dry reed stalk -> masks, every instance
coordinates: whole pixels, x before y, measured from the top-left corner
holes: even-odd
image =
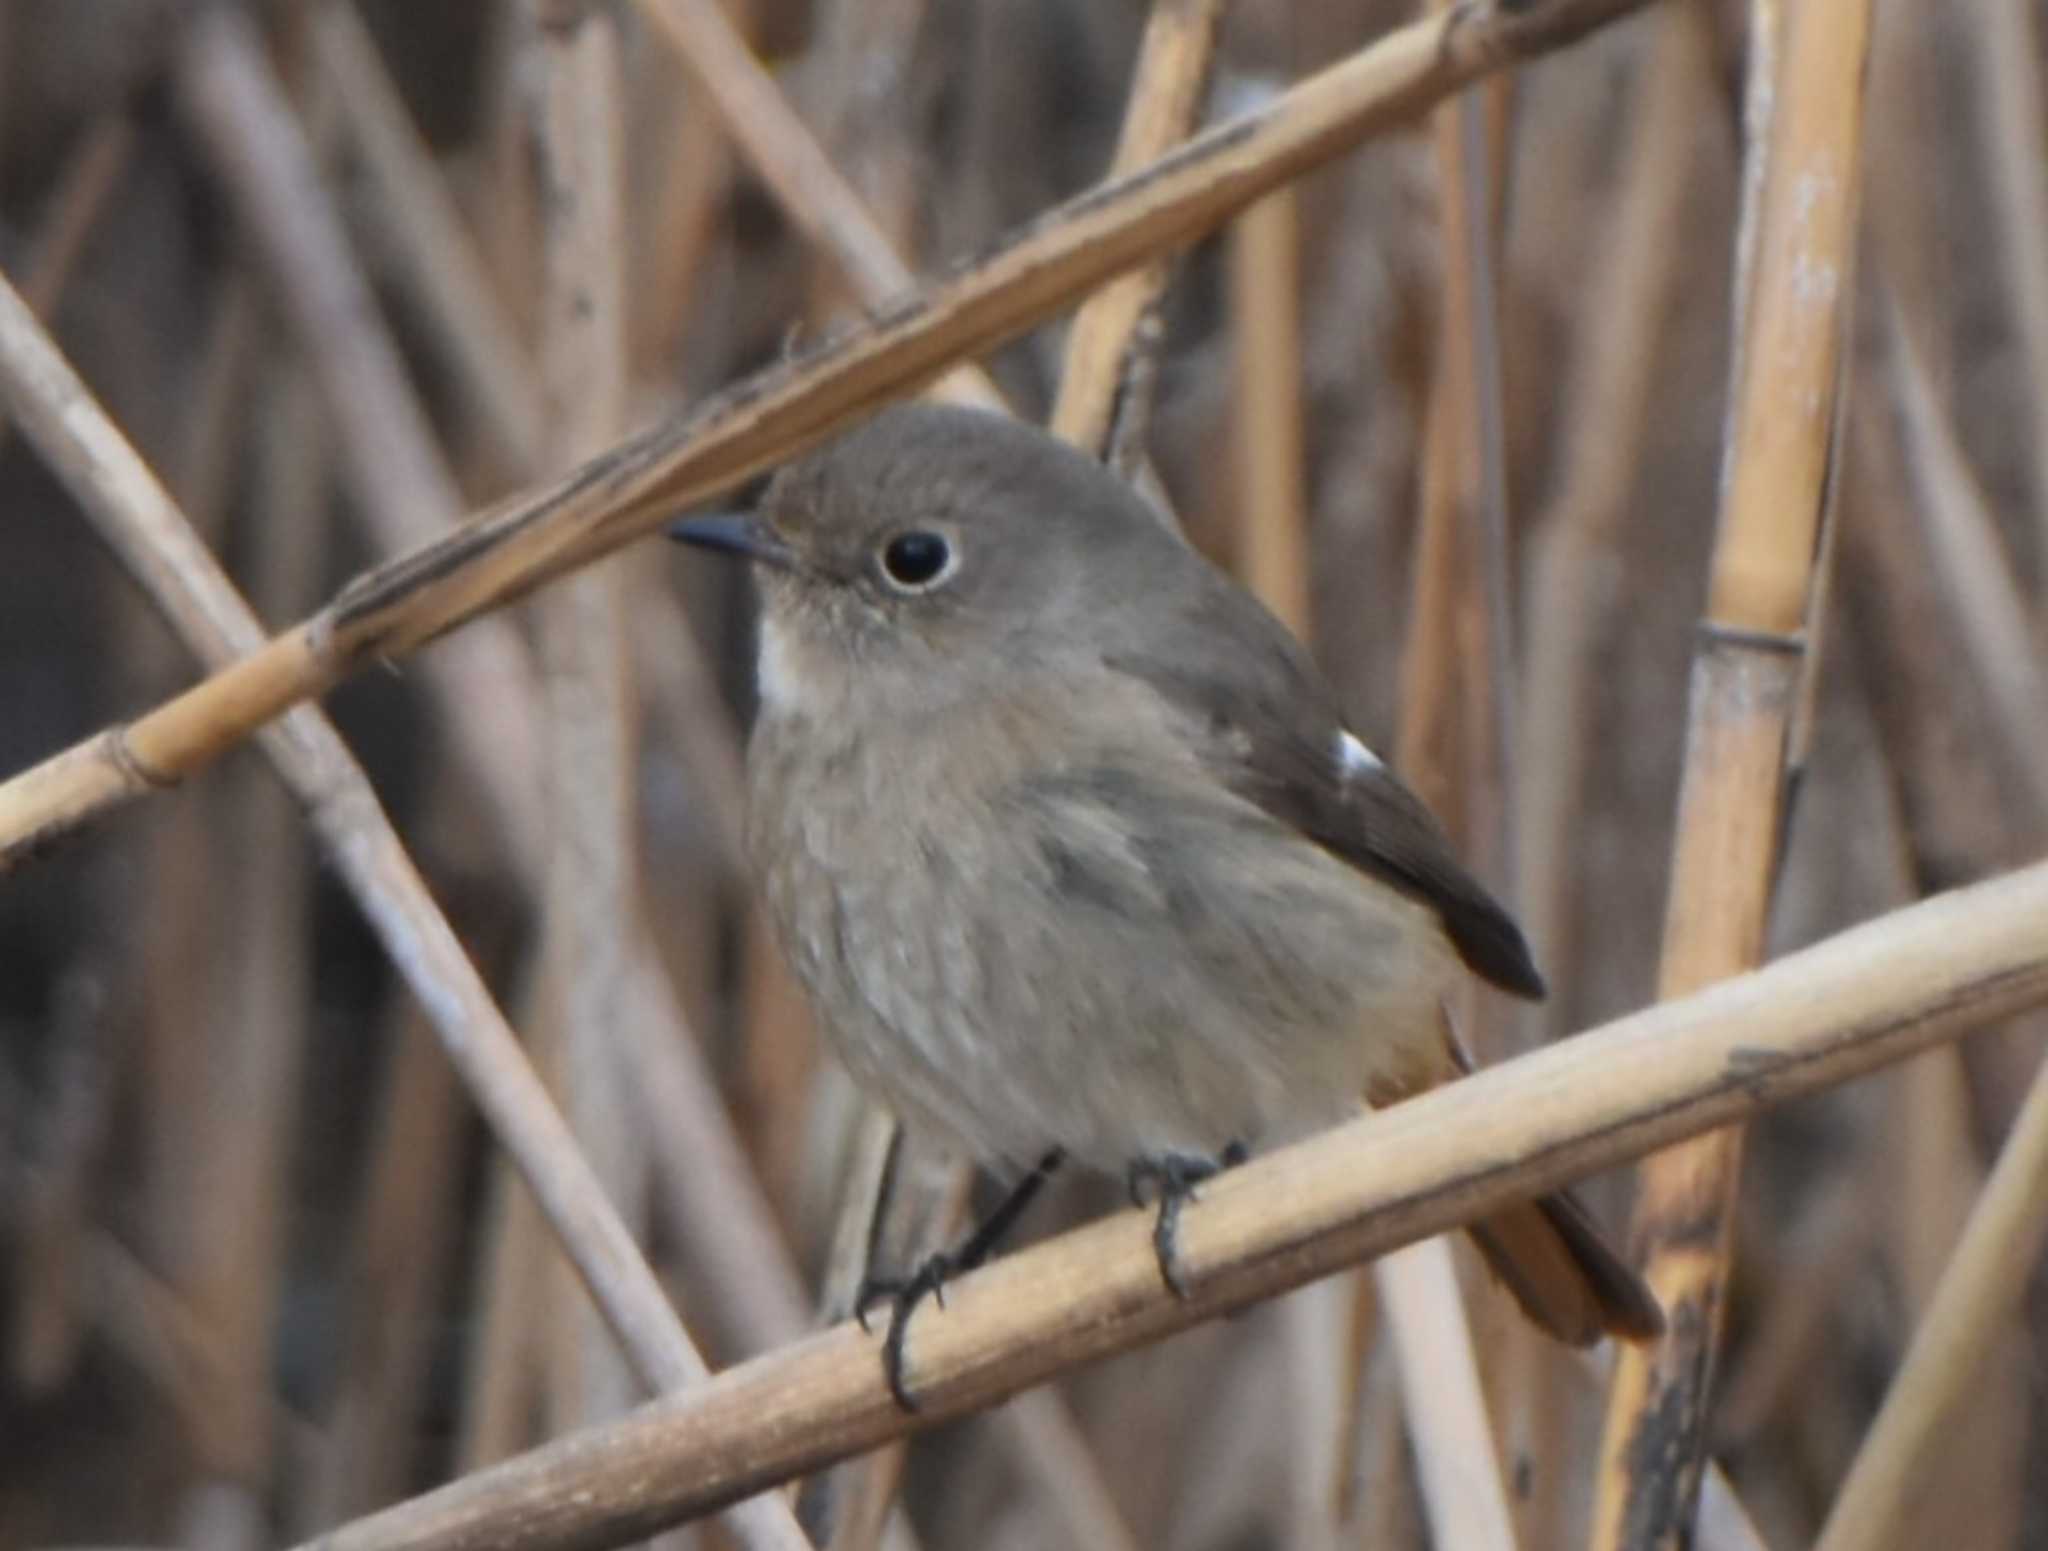
[[[1022,1464],[1027,1461],[1039,1487],[1060,1543],[1084,1551],[1138,1551],[1141,1543],[1127,1523],[1107,1482],[1103,1467],[1069,1407],[1052,1387],[1023,1391],[991,1415],[990,1425]]]
[[[2048,1067],[2038,1074],[1988,1181],[1966,1223],[1877,1418],[1865,1438],[1817,1541],[1818,1551],[1872,1551],[1899,1544],[1899,1530],[1946,1431],[1954,1427],[1966,1398],[1981,1393],[1981,1374],[1997,1338],[2008,1331],[2048,1235]]]
[[[414,290],[457,382],[476,405],[501,462],[529,478],[542,467],[540,432],[552,422],[533,368],[510,317],[497,302],[487,269],[353,7],[343,2],[323,10],[315,37],[336,97],[385,210],[381,226],[401,261],[400,278]],[[661,587],[642,587],[627,613],[635,638],[635,668],[655,673],[651,697],[714,811],[714,833],[736,858],[738,730],[715,693],[702,651],[672,597]]]
[[[2014,575],[1996,522],[1965,457],[1951,418],[1941,409],[1907,317],[1895,301],[1886,309],[1893,394],[1925,525],[1933,573],[1977,682],[1984,686],[1993,710],[1992,725],[2009,775],[2024,786],[2037,813],[2048,815],[2048,672],[2044,672],[2026,602]]]
[[[951,362],[1011,339],[1109,277],[1191,239],[1292,177],[1419,111],[1482,74],[1549,51],[1634,8],[1642,0],[1551,0],[1536,6],[1495,4],[1398,28],[1361,53],[1297,84],[1265,110],[1208,131],[1159,164],[1051,211],[1000,251],[792,364],[772,368],[689,416],[635,436],[546,489],[526,495],[351,585],[323,611],[140,719],[107,730],[0,785],[0,867],[12,863],[88,819],[194,772],[287,708],[326,690],[366,662],[394,659],[474,616],[653,529],[678,507],[706,499],[813,445],[886,398],[912,389]]]
[[[134,122],[124,107],[104,113],[82,133],[58,173],[22,267],[21,292],[33,311],[48,317],[78,264],[79,257],[129,166],[135,140]]]
[[[481,1243],[472,1298],[474,1331],[467,1345],[454,1459],[458,1478],[517,1454],[534,1442],[541,1397],[540,1363],[547,1301],[544,1277],[550,1248],[532,1193],[522,1189],[514,1167],[505,1159],[492,1169],[483,1195]],[[535,1046],[542,1044],[537,995],[528,995],[521,1022],[535,1033]]]
[[[1948,666],[1967,657],[1950,602],[1929,549],[1929,524],[1917,521],[1896,493],[1913,484],[1899,436],[1883,421],[1881,392],[1865,394],[1866,411],[1851,423],[1846,489],[1851,511],[1844,538],[1845,599],[1869,683],[1884,685],[1884,694],[1871,696],[1873,713],[1904,822],[1915,886],[1924,893],[1984,874],[2000,857],[2048,844],[2048,828],[2029,802],[2024,787],[2001,781],[2006,761],[1994,758],[2000,739],[1981,679],[1953,675]]]
[[[1713,1427],[1715,1446],[1736,1446],[1759,1435],[1779,1406],[1796,1402],[1796,1386],[1809,1379],[1816,1356],[1833,1329],[1848,1277],[1872,1250],[1877,1228],[1863,1177],[1844,1177],[1816,1196],[1786,1238],[1786,1268],[1772,1283],[1773,1294],[1721,1387]]]
[[[266,311],[253,275],[239,265],[219,284],[190,398],[190,410],[171,486],[176,499],[202,535],[216,535],[223,525],[247,432],[249,387],[256,361]]]
[[[1284,188],[1249,207],[1231,226],[1229,243],[1230,313],[1234,354],[1232,426],[1236,493],[1233,509],[1236,571],[1249,588],[1304,642],[1312,640],[1303,463],[1299,215],[1293,190]]]
[[[866,1275],[903,1135],[893,1118],[880,1107],[862,1099],[851,1104],[841,1167],[834,1175],[841,1185],[819,1287],[818,1306],[827,1322],[846,1318],[852,1311]],[[798,1496],[799,1520],[814,1539],[826,1544],[838,1538],[835,1528],[851,1537],[867,1533],[870,1520],[879,1521],[885,1516],[872,1505],[875,1498],[893,1501],[902,1462],[901,1445],[878,1450],[856,1471],[819,1472],[801,1483]]]
[[[438,236],[429,244],[416,244],[421,259],[413,267],[432,312],[444,320],[441,336],[447,340],[468,340],[474,331],[494,337],[485,348],[469,348],[457,356],[457,366],[518,362],[518,349],[507,340],[510,333],[479,287],[476,264],[467,261],[467,245],[452,213],[444,213],[444,219],[427,219]],[[325,289],[309,287],[302,303],[310,314],[334,307],[347,290],[352,270],[336,224],[310,187],[272,186],[273,182],[258,182],[253,192],[261,198],[254,213],[277,231],[276,242],[283,251],[289,239],[309,245],[309,267],[292,273],[326,278]],[[402,118],[381,117],[358,104],[356,134],[378,150],[372,161],[387,185],[387,196],[399,211],[434,209],[432,169],[418,165],[418,140],[407,133]],[[485,789],[498,793],[498,810],[503,816],[521,812],[529,798],[516,787],[506,787],[506,777],[515,777],[521,765],[517,757],[486,760],[477,751],[493,747],[507,707],[493,707],[450,693],[441,702],[472,735],[461,743],[471,756],[467,762]],[[366,371],[359,377],[366,389],[390,397],[393,427],[405,428],[417,467],[438,467],[438,456],[424,427],[424,416],[401,381]],[[540,409],[530,375],[523,373],[495,386],[477,384],[477,400],[488,407],[511,403],[515,410],[499,428],[503,439],[538,424],[560,424]],[[245,49],[224,45],[219,63],[258,105],[263,101],[259,61]],[[377,91],[377,61],[356,56],[346,66],[358,98],[391,109],[389,86]],[[505,820],[505,836],[515,854],[537,871],[541,826]],[[682,1192],[732,1183],[730,1174],[687,1168],[675,1174]],[[695,643],[670,603],[652,623],[663,626],[665,643]],[[519,651],[504,631],[497,631],[505,645],[499,664],[508,672],[524,673],[523,666],[513,667]],[[605,1138],[644,1135],[640,1128],[627,1125],[599,1125],[589,1130]],[[445,297],[475,284],[478,298],[466,307],[451,307]],[[638,1057],[663,1058],[654,1042],[624,1047]],[[435,502],[415,491],[411,509],[417,521]],[[674,997],[643,996],[644,1005],[674,1010]],[[671,1040],[684,1042],[689,1036],[680,1020],[665,1025]],[[562,395],[572,406],[587,406],[593,400],[582,390]],[[648,971],[644,955],[633,955],[626,964],[635,974]],[[716,733],[728,724],[721,718],[695,723]],[[522,446],[514,450],[523,461],[540,450]],[[739,1214],[740,1221],[763,1221],[760,1211]],[[663,1084],[630,1084],[637,1095]],[[260,128],[266,108],[249,109]],[[608,417],[613,429],[624,414],[615,408]],[[714,1116],[717,1110],[698,1105],[698,1112]],[[694,1213],[695,1221],[708,1221],[707,1213]],[[571,650],[581,637],[571,631]],[[289,140],[289,124],[278,131]],[[596,983],[615,986],[601,975]],[[571,1015],[571,1026],[585,1026]],[[693,737],[688,747],[703,742]],[[607,618],[619,611],[602,611]],[[587,435],[582,446],[593,445]]]
[[[341,472],[357,509],[385,553],[402,553],[441,536],[467,504],[430,431],[428,417],[324,190],[305,134],[266,59],[252,23],[239,11],[213,7],[194,16],[177,61],[178,98],[246,228],[292,326],[297,331],[335,427]],[[465,765],[492,774],[478,783],[480,796],[494,812],[500,833],[512,841],[541,834],[538,796],[530,774],[539,768],[530,659],[508,622],[497,621],[422,667],[424,680],[446,707],[450,737]]]
[[[720,236],[716,220],[731,183],[732,155],[718,127],[717,112],[702,91],[691,90],[669,94],[667,116],[653,137],[652,155],[658,158],[646,217],[636,223],[635,318],[632,329],[636,381],[659,380],[670,374],[690,343],[689,328],[699,309],[698,285]]]
[[[26,1395],[40,1400],[58,1389],[72,1374],[89,1327],[90,1221],[91,1187],[109,1139],[114,1108],[114,1023],[105,1000],[85,974],[75,973],[60,989],[52,1020],[56,1036],[48,1098],[30,1129],[30,1164],[8,1189],[13,1247],[5,1349],[7,1379]]]
[[[1463,840],[1474,869],[1513,901],[1512,780],[1514,678],[1498,280],[1501,201],[1504,197],[1506,103],[1504,82],[1494,81],[1443,104],[1432,115],[1442,187],[1441,213],[1444,260],[1443,410],[1453,418],[1455,454],[1451,489],[1463,533],[1455,635],[1466,666],[1460,687],[1465,719],[1462,781],[1468,792]],[[1488,118],[1498,127],[1489,137]]]
[[[1345,1495],[1346,1476],[1355,1448],[1357,1365],[1349,1361],[1356,1299],[1353,1282],[1366,1279],[1348,1274],[1313,1284],[1280,1301],[1278,1311],[1287,1364],[1285,1404],[1292,1435],[1285,1444],[1289,1487],[1285,1508],[1286,1543],[1307,1551],[1334,1550],[1345,1541],[1339,1510]]]
[[[684,64],[697,87],[717,106],[724,128],[792,220],[816,248],[837,262],[855,294],[870,308],[886,308],[899,301],[918,284],[860,198],[807,129],[733,27],[717,0],[641,0],[641,9]],[[943,398],[991,409],[1004,408],[1001,396],[986,375],[968,365],[949,371],[933,390]]]
[[[1511,1551],[1517,1542],[1467,1316],[1448,1239],[1439,1238],[1403,1248],[1374,1262],[1374,1277],[1401,1374],[1403,1407],[1416,1453],[1424,1506],[1434,1544]]]
[[[1456,634],[1456,597],[1460,583],[1460,529],[1455,487],[1459,435],[1448,382],[1447,350],[1440,338],[1435,348],[1438,368],[1431,381],[1423,431],[1408,620],[1398,672],[1400,716],[1395,755],[1403,779],[1427,804],[1453,837],[1462,837],[1467,830],[1466,787],[1458,777],[1462,767],[1459,650]]]
[[[1130,272],[1095,291],[1076,312],[1067,335],[1058,396],[1048,423],[1053,433],[1108,462],[1118,440],[1123,398],[1133,391],[1146,394],[1144,355],[1157,345],[1145,343],[1140,325],[1164,291],[1170,267],[1161,261]],[[1150,9],[1110,178],[1126,176],[1165,155],[1193,131],[1213,62],[1222,0],[1156,0]]]
[[[2003,1386],[1984,1370],[1987,1354],[2010,1336],[2048,1226],[2048,1204],[2038,1179],[2048,1147],[2048,1073],[2038,1067],[1991,1175],[1951,1250],[1949,1231],[1974,1173],[1959,1069],[1920,1062],[1917,1086],[1940,1104],[1948,1167],[1914,1183],[1916,1194],[1947,1181],[1937,1222],[1907,1229],[1907,1249],[1918,1248],[1902,1278],[1911,1306],[1924,1310],[1904,1360],[1828,1514],[1819,1542],[1827,1551],[1904,1544],[1929,1530],[1928,1510],[1943,1514],[1935,1530],[1987,1545],[2012,1533],[1976,1475],[1999,1461],[1998,1429],[2011,1424],[2012,1407],[1997,1404]],[[1903,310],[1895,299],[1887,308],[1887,351],[1904,448],[1926,519],[1921,528],[1946,632],[1961,635],[1974,682],[1985,689],[2005,772],[2026,794],[2024,821],[2038,830],[2048,809],[2037,773],[2026,764],[2038,735],[2036,698],[2048,705],[2033,659],[2026,611],[1951,423],[1940,407]],[[2019,650],[2017,663],[2001,662],[1999,651]],[[1934,1140],[1914,1137],[1914,1148],[1924,1153]]]
[[[454,381],[470,401],[472,415],[508,468],[530,470],[548,420],[534,384],[534,365],[517,332],[499,310],[491,281],[361,17],[354,0],[327,0],[314,13],[310,37],[321,69],[328,78],[345,128],[384,209],[377,227],[398,251],[405,269],[429,304],[421,310],[437,348],[455,364]]]
[[[37,1127],[37,1162],[20,1186],[15,1291],[9,1302],[10,1332],[6,1345],[9,1374],[31,1395],[51,1390],[69,1372],[84,1325],[76,1292],[81,1273],[88,1173],[99,1157],[113,1084],[99,1067],[108,1060],[103,1045],[110,1020],[81,1004],[93,1000],[79,984],[60,1005],[66,1014],[52,1083],[53,1097]],[[85,244],[126,167],[133,144],[133,124],[125,112],[103,114],[78,140],[59,170],[23,263],[22,294],[33,313],[48,318],[59,304]],[[0,447],[11,429],[0,423]]]
[[[1300,218],[1295,192],[1287,187],[1250,206],[1229,227],[1227,259],[1231,350],[1230,465],[1236,486],[1230,514],[1234,568],[1239,578],[1304,645],[1312,641],[1309,546],[1304,478]],[[1292,1543],[1309,1548],[1334,1542],[1338,1487],[1336,1454],[1347,1427],[1350,1373],[1334,1373],[1327,1360],[1332,1337],[1347,1327],[1351,1289],[1339,1285],[1318,1296],[1302,1295],[1285,1304],[1283,1338],[1289,1351],[1294,1403],[1289,1406]],[[1093,339],[1069,339],[1068,361],[1097,376],[1071,388],[1080,432],[1102,438],[1101,453],[1117,420],[1147,418],[1118,401],[1144,381],[1135,352],[1144,348],[1138,324],[1166,283],[1163,265],[1125,277],[1090,301],[1102,303]],[[1157,10],[1146,47],[1158,49],[1156,68],[1175,70],[1165,85],[1192,92],[1177,39],[1185,24],[1160,39],[1160,19],[1178,8],[1166,5]],[[1135,93],[1119,161],[1143,118]],[[1205,20],[1209,42],[1216,26],[1213,11]],[[1108,333],[1120,323],[1124,338]]]
[[[895,1407],[875,1357],[879,1337],[846,1324],[720,1375],[712,1383],[347,1527],[317,1543],[329,1551],[470,1546],[515,1548],[612,1545],[825,1462],[966,1412],[1081,1364],[1168,1334],[1656,1148],[1844,1081],[2048,998],[2048,863],[1904,908],[1772,963],[1503,1064],[1253,1161],[1214,1180],[1182,1220],[1192,1296],[1179,1300],[1159,1283],[1148,1214],[1129,1211],[1001,1260],[952,1286],[945,1316],[913,1327],[908,1376],[925,1409],[911,1417]]]
[[[558,1091],[571,1126],[602,1187],[628,1224],[644,1231],[648,1202],[647,1129],[631,1096],[629,1024],[637,1012],[628,975],[641,928],[637,912],[634,691],[628,675],[622,570],[612,561],[586,568],[538,601],[536,631],[547,734],[548,827],[540,952],[559,1001]],[[537,24],[528,30],[543,263],[540,355],[548,432],[543,457],[557,470],[591,455],[621,434],[625,419],[624,233],[620,63],[612,18],[586,7],[536,3]],[[548,1390],[549,1416],[559,1430],[615,1414],[633,1403],[633,1384],[597,1316],[570,1280],[560,1281]],[[524,456],[538,444],[530,439],[511,449]]]
[[[514,323],[496,299],[488,271],[352,4],[344,1],[322,9],[314,39],[349,130],[385,212],[379,224],[400,259],[400,278],[413,289],[456,382],[475,405],[501,463],[527,478],[542,468],[541,432],[555,423]],[[653,699],[675,731],[697,785],[709,792],[722,842],[737,836],[732,773],[737,765],[737,735],[728,713],[706,689],[711,676],[693,634],[666,589],[641,588],[628,614],[636,639],[636,667],[657,669]]]
[[[195,1319],[219,1333],[213,1350],[224,1359],[195,1442],[196,1478],[184,1495],[188,1523],[208,1523],[206,1545],[265,1545],[273,1475],[278,1467],[272,1424],[271,1343],[286,1279],[284,1200],[290,1169],[291,1138],[312,1011],[310,882],[301,827],[287,792],[269,771],[248,765],[232,772],[226,873],[232,968],[220,983],[221,1007],[205,1033],[205,1109],[190,1221],[191,1258],[179,1281]],[[318,475],[274,489],[253,557],[255,603],[268,613],[287,618],[315,595],[321,550],[323,485]]]
[[[642,924],[629,985],[639,1007],[625,1025],[625,1038],[641,1047],[633,1058],[634,1081],[641,1087],[638,1119],[657,1158],[657,1207],[684,1254],[684,1290],[691,1311],[729,1351],[752,1355],[800,1335],[811,1323],[810,1305],[796,1261],[723,1103],[718,1084],[688,1026],[673,985],[654,958]]]
[[[913,71],[928,18],[926,0],[836,0],[814,22],[809,56],[823,80],[811,93],[811,117],[825,126],[820,146],[842,173],[889,251],[899,256],[919,250],[922,206],[930,175],[916,142],[915,120],[919,104]],[[815,267],[812,291],[813,316],[829,316],[850,298],[841,267],[828,261]],[[829,286],[816,283],[824,273],[833,277]]]
[[[2003,262],[2008,292],[2008,314],[2021,339],[2027,379],[2027,398],[2038,419],[2048,401],[2048,178],[2044,178],[2040,148],[2048,142],[2048,111],[2044,111],[2040,18],[2023,0],[1988,0],[1962,29],[1970,46],[1980,133],[1995,192],[1993,203],[2002,239],[1992,243]],[[2031,450],[2039,577],[2048,589],[2048,436],[2036,434],[2022,439]]]
[[[1757,963],[1778,851],[1788,730],[1795,705],[1834,429],[1853,257],[1863,75],[1871,7],[1862,0],[1839,0],[1788,12],[1770,129],[1751,154],[1764,160],[1749,244],[1754,257],[1742,287],[1720,519],[1702,635],[1696,651],[1659,995],[1679,995]],[[1635,1218],[1651,1284],[1665,1306],[1670,1329],[1661,1344],[1620,1353],[1609,1404],[1592,1541],[1597,1551],[1681,1544],[1693,1516],[1703,1452],[1707,1397],[1725,1304],[1742,1137],[1731,1129],[1649,1162]]]
[[[425,1395],[432,1313],[451,1258],[447,1247],[456,1235],[461,1135],[459,1093],[423,1012],[408,1002],[400,1013],[370,1153],[368,1176],[341,1279],[345,1326],[338,1340],[337,1387],[327,1408],[325,1436],[301,1517],[308,1533],[369,1511],[403,1492]]]
[[[1483,615],[1479,519],[1488,437],[1499,433],[1498,415],[1482,408],[1486,381],[1497,385],[1497,327],[1477,315],[1493,306],[1491,289],[1478,275],[1490,271],[1493,242],[1488,178],[1467,130],[1470,95],[1436,109],[1440,240],[1444,277],[1426,424],[1419,523],[1402,678],[1396,764],[1469,850],[1474,834],[1471,799],[1493,784],[1477,770],[1487,730],[1459,717],[1462,704],[1490,701],[1489,669],[1469,657],[1466,622]],[[1404,1416],[1415,1448],[1424,1507],[1434,1537],[1449,1544],[1506,1547],[1516,1540],[1479,1375],[1468,1311],[1459,1295],[1450,1244],[1439,1242],[1388,1257],[1373,1267],[1381,1317],[1397,1354]]]
[[[1584,799],[1597,650],[1621,588],[1615,547],[1649,427],[1658,336],[1677,283],[1681,215],[1692,179],[1691,139],[1708,106],[1710,56],[1703,7],[1691,0],[1665,9],[1636,87],[1625,161],[1590,291],[1602,304],[1588,309],[1565,384],[1563,468],[1555,495],[1532,527],[1538,537],[1525,616],[1528,642],[1519,755],[1517,882],[1523,925],[1551,984],[1553,1013],[1567,1003],[1577,921],[1571,905]]]
[[[653,1387],[663,1387],[703,1371],[652,1274],[610,1207],[447,922],[434,905],[363,775],[325,717],[307,708],[261,735],[267,752],[308,812],[322,844],[394,961],[431,1014],[454,1063]],[[166,495],[11,291],[0,284],[0,391],[16,424],[30,437],[109,544],[203,662],[222,664],[262,640],[260,626]]]

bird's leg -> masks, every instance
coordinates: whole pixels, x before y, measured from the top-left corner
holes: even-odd
[[[883,1350],[884,1370],[892,1395],[906,1413],[919,1409],[904,1384],[904,1344],[909,1316],[928,1294],[944,1305],[944,1282],[954,1275],[976,1269],[986,1262],[1065,1159],[1063,1149],[1050,1149],[957,1248],[932,1253],[908,1277],[869,1276],[864,1279],[855,1297],[855,1316],[864,1331],[868,1328],[867,1314],[872,1305],[886,1300],[892,1307]]]
[[[1245,1160],[1249,1153],[1243,1142],[1231,1141],[1214,1157],[1171,1152],[1134,1158],[1127,1168],[1126,1183],[1133,1205],[1143,1207],[1148,1184],[1156,1190],[1157,1209],[1153,1237],[1155,1253],[1163,1280],[1176,1295],[1185,1300],[1190,1292],[1180,1271],[1177,1232],[1182,1204],[1196,1197],[1196,1186]]]

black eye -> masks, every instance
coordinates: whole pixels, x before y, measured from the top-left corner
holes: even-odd
[[[889,541],[882,552],[882,565],[889,580],[900,587],[911,590],[920,590],[933,584],[947,572],[952,560],[952,552],[944,535],[927,530],[913,530],[898,535]]]

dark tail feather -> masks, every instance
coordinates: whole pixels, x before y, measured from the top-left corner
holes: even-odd
[[[1632,1340],[1652,1340],[1664,1331],[1663,1313],[1650,1289],[1608,1244],[1572,1195],[1560,1193],[1508,1209],[1468,1230],[1492,1270],[1532,1321],[1566,1344],[1587,1347],[1609,1334]]]

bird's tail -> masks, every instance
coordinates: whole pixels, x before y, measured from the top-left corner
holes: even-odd
[[[1531,1320],[1561,1341],[1576,1346],[1589,1346],[1608,1334],[1632,1340],[1650,1340],[1664,1332],[1662,1308],[1645,1282],[1607,1243],[1582,1207],[1566,1192],[1516,1206],[1470,1227],[1470,1234],[1489,1266]]]
[[[1607,1335],[1641,1341],[1662,1335],[1665,1325],[1662,1309],[1646,1282],[1608,1243],[1588,1213],[1569,1192],[1560,1192],[1509,1208],[1468,1228],[1487,1264],[1532,1321],[1559,1340],[1575,1346],[1589,1346]],[[1440,1017],[1441,1044],[1419,1067],[1383,1078],[1367,1096],[1374,1105],[1389,1103],[1473,1070],[1473,1060],[1461,1042],[1447,1006]]]

